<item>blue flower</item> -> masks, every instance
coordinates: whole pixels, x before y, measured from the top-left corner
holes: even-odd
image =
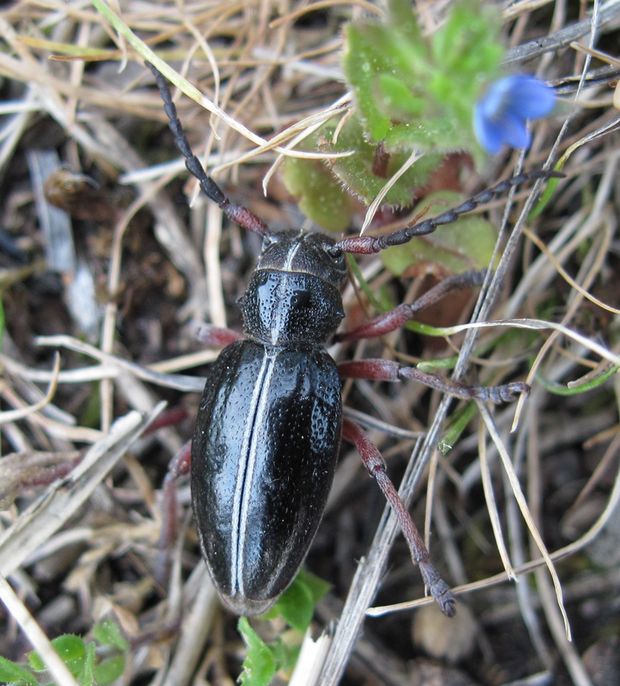
[[[493,82],[475,106],[473,122],[475,135],[483,148],[492,154],[497,153],[503,144],[516,148],[527,148],[530,143],[530,135],[525,120],[544,117],[551,112],[555,103],[555,92],[543,82],[531,75],[511,75]]]

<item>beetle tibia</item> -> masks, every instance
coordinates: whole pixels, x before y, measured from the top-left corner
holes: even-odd
[[[431,562],[429,553],[420,534],[409,513],[387,473],[384,460],[379,451],[365,434],[361,428],[346,418],[343,422],[343,437],[355,445],[367,469],[371,475],[376,480],[384,495],[392,507],[397,518],[404,536],[408,544],[412,559],[418,565],[425,584],[430,594],[438,604],[444,614],[450,617],[454,615],[456,610],[456,601],[447,584],[441,577]]]

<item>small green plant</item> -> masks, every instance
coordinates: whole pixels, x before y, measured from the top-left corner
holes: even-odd
[[[129,646],[118,625],[113,620],[105,620],[95,625],[92,632],[94,641],[86,641],[78,635],[64,634],[52,640],[52,645],[71,673],[81,686],[104,686],[117,680],[123,673],[126,661],[126,654]],[[37,686],[41,684],[48,684],[46,667],[41,657],[35,650],[27,655],[27,665],[22,665],[0,656],[0,682],[16,686]]]
[[[310,624],[316,603],[327,592],[329,585],[318,577],[302,570],[288,589],[280,598],[273,608],[262,616],[260,620],[282,620],[290,629],[281,631],[278,639],[266,643],[252,627],[246,617],[239,619],[238,629],[247,647],[247,652],[239,682],[242,686],[269,686],[278,671],[290,672],[295,665],[303,637]]]
[[[284,179],[290,192],[297,196],[303,211],[325,229],[339,231],[345,228],[356,208],[354,198],[370,203],[397,172],[403,172],[383,197],[382,205],[393,208],[408,206],[450,153],[467,152],[477,164],[485,160],[485,153],[477,140],[473,126],[473,112],[483,87],[497,76],[504,47],[499,40],[500,18],[495,10],[474,0],[463,0],[455,5],[443,25],[431,35],[424,36],[408,1],[390,0],[385,21],[363,20],[349,24],[345,30],[344,73],[354,97],[354,107],[343,120],[327,122],[308,142],[309,146],[331,153],[351,152],[350,156],[332,159],[328,163],[288,158],[284,166]]]
[[[423,153],[436,152],[443,153],[465,150],[478,154],[472,127],[472,113],[483,86],[497,75],[503,50],[499,37],[500,18],[495,9],[474,0],[463,0],[455,5],[442,26],[429,36],[424,36],[409,3],[404,0],[390,0],[386,22],[362,22],[350,24],[345,33],[346,42],[344,68],[347,79],[354,92],[358,113],[371,140],[375,143],[383,142],[387,152],[419,150]]]

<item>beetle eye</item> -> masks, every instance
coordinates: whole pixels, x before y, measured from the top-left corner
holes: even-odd
[[[343,253],[342,249],[335,245],[334,246],[330,246],[326,251],[329,255],[335,259],[337,259],[341,257]]]

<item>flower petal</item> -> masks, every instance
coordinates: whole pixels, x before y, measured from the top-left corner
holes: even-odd
[[[474,108],[473,125],[475,134],[482,147],[492,154],[497,153],[503,144],[516,148],[528,148],[531,138],[526,123],[526,119],[543,117],[551,111],[555,103],[555,93],[545,83],[530,75],[521,75],[517,74],[502,78],[492,83]]]
[[[515,116],[508,112],[498,123],[501,127],[503,134],[503,142],[513,148],[521,149],[529,147],[531,139],[530,131],[529,133],[525,119]]]
[[[516,75],[510,78],[506,105],[506,109],[516,116],[523,118],[534,119],[546,116],[553,109],[555,102],[555,92],[542,81],[532,76],[524,75]]]
[[[481,109],[482,115],[491,119],[499,119],[509,104],[511,81],[511,77],[507,77],[493,82],[487,89],[483,96],[478,101],[477,107]]]
[[[481,104],[477,104],[474,110],[473,124],[475,135],[482,147],[491,154],[496,154],[500,149],[504,141],[504,133],[501,124],[496,122],[486,114]]]

